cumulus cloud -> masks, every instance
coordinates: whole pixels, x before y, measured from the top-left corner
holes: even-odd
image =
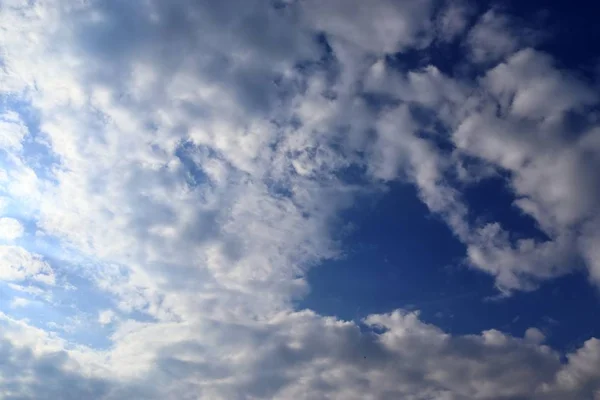
[[[104,310],[99,313],[98,318],[98,322],[102,325],[106,325],[112,323],[116,318],[114,311],[110,310]]]
[[[596,167],[596,147],[593,143],[596,136],[596,122],[586,115],[589,108],[598,103],[597,95],[573,75],[555,68],[547,55],[526,48],[488,72],[482,79],[486,93],[485,107],[469,111],[453,131],[453,140],[460,151],[478,157],[510,173],[509,181],[516,197],[515,206],[534,218],[551,240],[547,242],[524,238],[511,245],[508,233],[501,229],[489,227],[479,231],[484,234],[485,242],[476,245],[472,254],[496,254],[502,263],[506,262],[524,274],[541,278],[559,275],[578,267],[577,256],[581,255],[579,242],[589,237],[578,233],[581,226],[595,226],[594,215],[598,202],[594,171]],[[489,240],[498,241],[489,251],[481,249],[488,247]],[[494,106],[500,111],[500,116],[492,110]],[[500,267],[504,272],[512,267]]]
[[[18,238],[22,236],[24,232],[24,228],[22,224],[17,220],[13,218],[6,217],[2,217],[0,220],[0,238],[8,240],[13,240]]]
[[[598,96],[575,74],[559,69],[550,56],[526,47],[511,19],[496,10],[483,14],[470,29],[466,19],[473,11],[457,3],[438,11],[430,1],[324,2],[146,1],[138,5],[116,2],[9,1],[2,9],[1,96],[28,104],[36,118],[16,107],[1,118],[2,190],[16,210],[36,222],[38,241],[47,240],[48,254],[41,254],[39,242],[0,246],[0,280],[54,284],[59,270],[75,300],[98,295],[102,303],[89,313],[110,345],[100,349],[75,343],[4,315],[0,350],[5,354],[0,389],[3,398],[178,398],[244,399],[248,398],[509,399],[591,398],[598,385],[599,346],[593,337],[561,363],[559,353],[544,344],[544,335],[533,327],[518,339],[493,329],[474,335],[452,335],[421,321],[417,313],[374,314],[359,323],[293,310],[293,301],[307,292],[306,270],[342,254],[340,212],[352,206],[357,194],[377,193],[389,182],[402,179],[413,184],[430,211],[442,217],[465,245],[468,265],[491,274],[501,290],[532,290],[542,281],[585,267],[597,282],[600,275],[597,253],[600,230],[597,215],[598,122],[593,110]],[[503,171],[518,209],[534,219],[548,239],[516,238],[498,222],[473,222],[461,189]],[[465,37],[463,46],[481,70],[474,78],[450,77],[434,64],[406,71],[390,62],[399,52],[424,52],[441,31],[446,39]],[[17,239],[24,232],[18,221],[7,217],[0,220],[4,239]],[[359,186],[344,174],[355,167],[364,172]],[[36,124],[37,146],[22,144]],[[464,165],[471,157],[478,160],[476,171],[465,171]],[[39,170],[38,159],[46,160],[45,170]]]
[[[446,1],[436,20],[437,24],[437,35],[440,40],[446,42],[452,41],[458,36],[464,33],[469,23],[469,19],[473,16],[474,10],[469,6],[467,2],[461,1]]]
[[[385,111],[378,121],[377,140],[371,148],[370,168],[375,177],[387,180],[403,177],[417,184],[423,200],[431,210],[443,216],[463,243],[467,244],[467,254],[470,264],[494,275],[500,288],[504,290],[536,288],[538,281],[566,274],[581,267],[581,258],[585,259],[592,278],[596,280],[597,268],[593,250],[589,245],[596,236],[595,211],[599,204],[595,174],[597,167],[597,116],[594,111],[598,104],[597,94],[578,75],[559,69],[550,55],[527,48],[505,55],[503,61],[489,69],[474,81],[451,79],[432,65],[417,71],[398,71],[383,60],[376,61],[366,73],[365,90],[401,104]],[[505,231],[500,221],[480,225],[469,221],[469,206],[461,196],[461,186],[456,184],[456,179],[466,185],[474,184],[487,177],[505,174],[507,184],[515,196],[514,206],[516,210],[533,218],[537,225],[550,240],[535,238],[515,238],[514,233]],[[438,140],[448,140],[452,147],[451,153],[440,151]],[[472,164],[473,159],[478,161],[476,169],[464,170],[463,163],[466,159]],[[434,125],[442,124],[444,133]]]
[[[473,61],[477,63],[494,63],[502,60],[507,56],[513,53],[518,49],[524,46],[530,45],[535,42],[536,36],[534,32],[522,27],[516,21],[514,17],[512,18],[496,10],[490,10],[481,16],[477,22],[469,32],[466,42],[468,46]]]
[[[0,148],[5,149],[20,149],[22,141],[28,133],[28,129],[24,124],[19,115],[13,111],[6,111],[0,118]]]
[[[103,360],[80,349],[49,351],[59,341],[12,321],[6,321],[8,335],[2,340],[4,352],[10,354],[9,363],[4,365],[10,385],[3,386],[3,394],[11,398],[50,398],[73,386],[92,398],[105,399],[126,398],[132,394],[145,398],[249,398],[300,399],[329,398],[360,399],[366,397],[388,399],[403,397],[415,399],[521,399],[592,398],[599,377],[597,367],[600,361],[595,338],[589,341],[580,349],[568,356],[569,362],[562,365],[557,353],[540,343],[544,339],[534,329],[528,330],[525,338],[515,338],[494,330],[483,332],[479,335],[452,336],[431,325],[423,324],[415,313],[396,312],[369,316],[363,323],[363,329],[354,323],[325,318],[308,311],[280,314],[262,323],[232,325],[209,320],[195,326],[170,324],[126,324],[115,334],[121,339],[105,361],[105,367],[119,359],[119,379],[105,375],[97,364]],[[30,352],[27,346],[44,344],[43,350]],[[21,371],[19,380],[10,378],[15,370]],[[52,380],[45,393],[41,388]],[[78,367],[85,361],[85,368]]]
[[[0,279],[7,281],[22,281],[28,279],[32,279],[39,282],[51,285],[55,283],[55,277],[54,272],[50,266],[44,261],[40,255],[29,252],[21,247],[9,245],[0,245]]]
[[[410,47],[419,47],[427,45],[431,39],[432,25],[431,17],[434,4],[430,0],[419,1],[411,0],[399,3],[383,0],[379,0],[368,5],[359,1],[331,1],[327,2],[311,1],[305,2],[302,7],[307,19],[317,29],[324,32],[335,41],[347,42],[357,46],[364,51],[379,53],[395,53]]]

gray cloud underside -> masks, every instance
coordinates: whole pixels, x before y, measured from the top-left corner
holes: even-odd
[[[2,5],[0,89],[6,109],[19,99],[39,116],[38,146],[45,146],[57,162],[41,167],[25,154],[24,139],[35,134],[15,110],[2,116],[3,199],[35,222],[39,233],[60,243],[64,254],[47,264],[34,249],[11,247],[23,260],[35,260],[59,287],[73,275],[83,277],[112,299],[116,311],[110,349],[99,350],[77,345],[4,315],[0,344],[0,394],[7,399],[81,398],[340,399],[592,399],[599,384],[600,344],[591,338],[564,363],[533,329],[522,340],[492,330],[473,336],[452,336],[401,311],[367,317],[365,327],[292,309],[292,300],[308,291],[303,273],[323,260],[343,256],[340,213],[360,196],[380,193],[387,183],[401,179],[413,183],[430,211],[444,219],[466,247],[465,263],[492,275],[501,291],[534,290],[540,282],[578,270],[586,270],[593,284],[600,282],[600,223],[598,219],[600,150],[597,91],[575,73],[561,69],[553,58],[530,47],[538,38],[495,9],[477,18],[466,4],[422,1],[311,1],[155,1],[25,2],[11,0]],[[503,178],[515,197],[515,209],[532,218],[547,239],[520,238],[497,222],[473,222],[461,190],[493,176]],[[393,67],[386,55],[414,50],[424,58],[431,46],[458,40],[466,55],[451,76],[426,63],[411,70]],[[152,321],[130,318],[133,311],[145,313]],[[0,278],[15,270],[0,264]],[[31,277],[12,273],[12,281]]]
[[[74,355],[60,349],[36,356],[24,343],[15,343],[14,335],[24,335],[38,341],[44,340],[13,323],[6,325],[10,338],[0,341],[3,399],[96,398],[100,399],[153,398],[193,399],[197,398],[234,399],[262,398],[277,399],[399,399],[592,399],[600,381],[597,366],[600,361],[600,341],[591,338],[580,350],[568,355],[568,364],[561,364],[558,353],[540,343],[543,338],[539,331],[530,328],[523,339],[511,337],[494,330],[486,331],[479,335],[453,336],[420,321],[417,314],[397,312],[383,315],[372,315],[364,321],[368,333],[354,323],[322,317],[307,311],[281,314],[261,323],[239,325],[206,320],[194,326],[186,324],[175,326],[168,324],[140,325],[131,331],[127,342],[117,345],[133,355],[141,350],[152,351],[152,365],[141,374],[131,377],[108,377],[96,371],[97,376],[82,373]]]

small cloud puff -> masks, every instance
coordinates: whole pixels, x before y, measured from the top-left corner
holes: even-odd
[[[99,313],[98,317],[98,321],[102,326],[107,325],[113,323],[117,318],[116,314],[111,310],[104,310],[100,312]]]
[[[0,245],[0,279],[11,282],[15,282],[24,281],[30,279],[48,285],[55,285],[55,275],[53,270],[48,263],[44,261],[40,255],[29,252],[21,247],[9,245]]]
[[[17,220],[13,218],[6,217],[2,217],[0,220],[0,239],[8,240],[11,241],[21,237],[24,232],[24,228],[22,224]]]

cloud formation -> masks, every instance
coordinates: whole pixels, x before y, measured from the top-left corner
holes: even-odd
[[[0,394],[7,399],[81,398],[272,399],[592,399],[600,384],[600,342],[592,337],[561,362],[559,353],[544,344],[544,335],[532,328],[520,339],[492,329],[475,335],[452,335],[404,311],[371,315],[359,324],[293,309],[293,301],[307,293],[306,270],[343,254],[343,212],[361,195],[380,193],[392,180],[411,182],[430,211],[443,219],[466,248],[465,264],[492,275],[501,291],[534,290],[540,282],[580,269],[587,272],[593,285],[600,282],[597,172],[600,160],[597,94],[575,73],[561,69],[553,58],[530,47],[534,43],[511,18],[494,9],[478,17],[465,3],[397,2],[294,1],[145,1],[137,4],[115,1],[70,2],[9,0],[2,8],[0,91],[3,108],[0,127],[2,217],[0,231],[0,280],[31,290],[47,289],[46,306],[88,321],[110,342],[105,348],[79,343],[35,322],[2,315]],[[535,220],[541,237],[521,238],[497,222],[474,221],[462,190],[492,176],[501,177],[514,195],[516,209]],[[425,61],[428,50],[457,41],[466,55],[462,73],[451,74],[430,63],[399,67],[392,59],[412,52]],[[94,298],[95,306],[76,299]]]
[[[49,350],[61,345],[58,339],[9,320],[2,346],[8,361],[4,365],[3,395],[8,398],[51,398],[63,392],[103,399],[127,398],[133,394],[141,398],[298,398],[391,399],[401,397],[416,399],[527,399],[593,398],[599,379],[597,368],[600,358],[598,339],[591,339],[579,350],[568,355],[569,364],[561,364],[558,354],[542,343],[543,335],[531,329],[524,338],[513,338],[493,329],[479,335],[453,336],[420,321],[418,314],[399,312],[368,316],[362,328],[354,323],[325,318],[308,311],[280,314],[262,323],[237,325],[208,320],[194,326],[186,324],[126,324],[114,335],[120,337],[115,347],[103,355],[91,354],[85,349]],[[107,375],[107,366],[118,368],[119,375]],[[22,371],[13,380],[14,371]],[[32,351],[30,345],[42,350]]]
[[[55,280],[52,268],[44,261],[40,255],[31,253],[21,247],[9,245],[0,245],[0,278],[5,281],[20,281],[28,279],[32,279],[47,284],[53,284]]]
[[[6,217],[2,217],[0,220],[0,238],[8,240],[13,240],[18,238],[22,236],[24,231],[24,228],[21,223],[17,220],[13,218]]]

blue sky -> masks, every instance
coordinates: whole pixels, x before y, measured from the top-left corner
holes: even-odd
[[[122,1],[7,0],[0,8],[0,358],[0,397],[4,399],[228,399],[592,400],[600,397],[600,323],[595,317],[600,305],[600,73],[598,5],[561,1],[374,0]]]
[[[518,336],[534,325],[547,334],[547,343],[563,351],[579,346],[581,341],[599,334],[600,324],[591,315],[595,303],[599,300],[597,291],[582,273],[576,273],[547,282],[533,292],[517,293],[507,297],[499,297],[492,278],[480,272],[469,269],[464,263],[465,248],[453,235],[443,221],[428,215],[426,208],[419,200],[413,188],[400,183],[376,200],[357,205],[352,214],[358,227],[345,239],[346,255],[341,259],[328,262],[310,271],[308,277],[312,291],[300,301],[299,306],[314,309],[326,315],[334,315],[347,319],[360,319],[374,312],[391,311],[399,307],[420,310],[422,319],[453,333],[467,334],[493,328]],[[491,211],[482,210],[482,214],[493,212],[496,218],[501,215],[505,223],[511,223],[517,229],[532,234],[530,221],[524,220],[504,204],[498,204],[498,199],[507,200],[501,197],[502,187],[493,187],[495,195],[476,205],[484,207],[493,204]]]

